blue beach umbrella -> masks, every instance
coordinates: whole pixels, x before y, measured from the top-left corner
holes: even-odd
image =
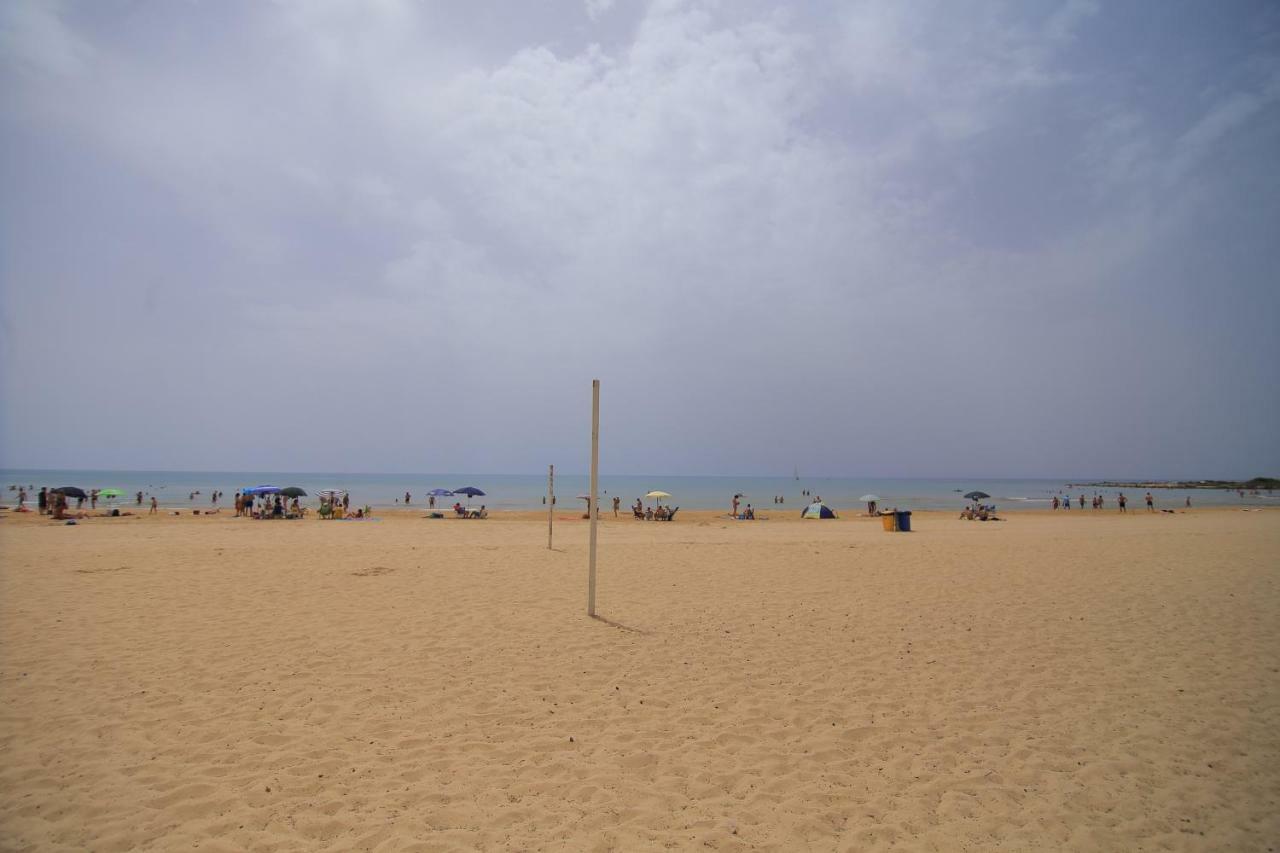
[[[456,494],[465,495],[470,498],[480,496],[485,496],[485,492],[477,488],[470,486],[468,486],[452,490]]]
[[[428,491],[427,496],[435,496],[439,497],[446,496],[453,496],[455,492],[445,489],[438,488]]]
[[[252,487],[246,488],[242,490],[242,494],[247,495],[258,495],[275,494],[281,492],[281,488],[273,485],[260,485]]]

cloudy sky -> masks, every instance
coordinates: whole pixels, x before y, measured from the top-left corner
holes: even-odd
[[[615,472],[909,476],[1247,476],[1280,473],[1280,10],[1272,2],[835,2],[542,0],[538,2],[7,2],[0,9],[0,458],[7,467],[520,472],[587,469],[591,378],[602,379],[602,465]]]

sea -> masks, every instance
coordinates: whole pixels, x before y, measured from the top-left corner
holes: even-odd
[[[472,487],[485,493],[473,498],[437,498],[438,505],[451,505],[455,501],[496,510],[538,510],[546,507],[548,476],[450,473],[365,473],[61,470],[0,469],[0,501],[16,506],[18,486],[34,487],[29,502],[40,487],[78,486],[84,490],[114,488],[126,493],[114,505],[134,505],[138,491],[146,502],[154,495],[162,508],[210,508],[214,491],[224,493],[217,505],[230,506],[237,490],[260,485],[297,486],[308,492],[311,503],[321,489],[346,489],[353,505],[380,508],[404,507],[407,492],[410,507],[426,507],[428,490]],[[691,509],[729,509],[734,495],[762,512],[800,512],[810,500],[820,498],[835,510],[863,510],[863,495],[878,495],[880,507],[908,510],[960,509],[967,503],[962,495],[978,489],[992,496],[982,501],[1004,512],[1049,507],[1054,496],[1090,499],[1101,492],[1109,509],[1115,509],[1117,489],[1080,485],[1098,480],[1033,479],[705,476],[600,474],[601,505],[607,508],[616,495],[625,508],[640,498],[647,506],[654,503],[643,496],[656,489],[671,494],[664,504]],[[1193,506],[1275,506],[1280,495],[1216,490],[1151,489],[1158,508],[1183,508],[1189,496]],[[584,474],[557,474],[554,483],[557,507],[584,507],[590,479]],[[1140,507],[1145,489],[1126,490],[1132,508]]]

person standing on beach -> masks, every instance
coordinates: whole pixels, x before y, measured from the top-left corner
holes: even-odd
[[[613,512],[615,518],[619,516],[620,502],[620,497],[615,495],[612,500]]]
[[[1145,501],[1149,512],[1154,512],[1153,498],[1150,492],[1148,491],[1145,496]]]
[[[409,505],[411,496],[407,490],[404,497],[404,502],[406,506]]]
[[[343,493],[342,503],[344,514],[349,510],[349,493]],[[409,501],[406,497],[406,503]]]
[[[18,505],[17,507],[19,511],[25,511],[25,501],[27,497],[27,493],[25,489],[19,489],[18,494]]]
[[[41,488],[37,496],[38,512],[41,516],[47,514],[48,508],[48,500],[49,496],[47,487],[41,487]]]
[[[1186,497],[1185,506],[1188,509],[1192,508],[1191,507],[1191,499],[1189,496]]]
[[[158,502],[156,497],[152,496],[150,500],[150,509],[148,514],[157,514]]]
[[[1120,513],[1126,513],[1127,499],[1125,495],[1122,492],[1118,494],[1118,505]]]
[[[739,505],[739,498],[735,495],[732,499],[731,505],[732,509],[731,513],[733,517],[737,518]]]
[[[1079,508],[1082,510],[1085,504],[1085,498],[1082,493],[1079,497]]]

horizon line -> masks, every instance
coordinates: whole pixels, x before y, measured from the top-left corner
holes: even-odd
[[[390,476],[498,476],[542,477],[542,473],[504,472],[500,473],[444,471],[430,471],[273,470],[260,469],[242,470],[138,468],[78,468],[0,467],[2,472],[112,473],[203,474],[238,475],[263,474]],[[1085,477],[976,475],[896,476],[859,474],[823,474],[825,475],[799,477],[799,481],[832,479],[855,480],[1060,480],[1068,484],[1125,480],[1131,482],[1239,482],[1253,478],[1205,477],[1107,477],[1093,476]],[[732,473],[656,473],[612,472],[606,476],[670,478],[736,478],[798,479],[792,474]],[[588,471],[556,471],[561,476],[590,476]]]

